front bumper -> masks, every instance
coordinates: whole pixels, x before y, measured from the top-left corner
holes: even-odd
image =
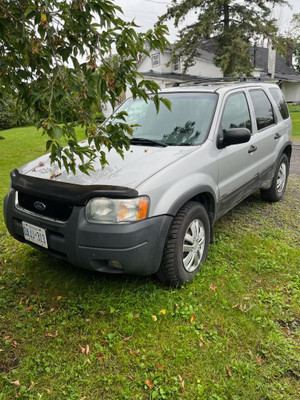
[[[21,242],[26,242],[23,236],[22,221],[38,226],[46,230],[48,250],[27,241],[33,247],[46,252],[56,257],[67,261],[76,266],[97,271],[115,273],[125,273],[139,275],[150,275],[158,271],[161,260],[165,241],[173,218],[167,215],[157,216],[134,223],[122,224],[91,224],[85,219],[85,206],[75,206],[67,222],[59,222],[41,217],[16,206],[16,191],[12,190],[4,199],[4,216],[7,227],[11,235]]]

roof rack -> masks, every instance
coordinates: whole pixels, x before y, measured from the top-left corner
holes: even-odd
[[[250,77],[243,76],[239,77],[227,77],[211,78],[207,78],[201,77],[194,79],[177,82],[173,83],[173,87],[177,87],[186,84],[190,85],[191,84],[206,84],[213,83],[234,82],[246,82],[251,80],[260,81],[261,81],[261,77]]]

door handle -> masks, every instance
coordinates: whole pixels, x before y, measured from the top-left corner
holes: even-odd
[[[250,154],[256,151],[257,149],[257,147],[253,145],[252,144],[248,151],[249,155]]]
[[[278,140],[281,136],[281,134],[277,133],[276,133],[274,137],[275,140]]]

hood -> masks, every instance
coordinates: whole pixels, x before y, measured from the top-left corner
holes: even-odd
[[[75,176],[71,173],[68,174],[64,168],[60,168],[54,164],[50,164],[49,154],[45,155],[19,168],[19,172],[26,175],[44,179],[52,179],[56,181],[67,183],[83,185],[106,185],[121,186],[135,189],[145,181],[158,172],[188,154],[194,151],[197,147],[192,146],[188,147],[179,146],[157,147],[131,145],[130,149],[124,152],[124,159],[114,150],[106,151],[106,157],[109,164],[102,168],[99,162],[94,163],[95,171],[90,171],[90,175],[83,174],[78,168]],[[81,144],[86,145],[86,141]]]

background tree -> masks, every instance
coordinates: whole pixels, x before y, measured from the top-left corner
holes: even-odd
[[[249,53],[252,39],[257,36],[262,36],[268,38],[274,38],[277,30],[274,21],[270,18],[272,9],[276,5],[282,5],[288,2],[285,0],[273,0],[269,1],[255,0],[172,0],[172,4],[164,15],[160,18],[160,22],[174,18],[174,23],[176,27],[184,20],[188,12],[193,11],[198,15],[196,22],[183,28],[179,33],[179,40],[176,42],[174,50],[174,57],[182,57],[185,71],[189,66],[193,65],[195,59],[199,52],[199,42],[212,38],[214,38],[215,51],[216,57],[216,63],[222,70],[225,76],[232,76],[238,74],[250,74],[253,68]]]
[[[24,110],[32,106],[37,124],[49,137],[46,145],[51,154],[51,162],[57,161],[61,165],[75,173],[77,163],[81,171],[86,173],[93,168],[93,162],[98,156],[103,166],[106,162],[103,146],[114,148],[122,155],[123,149],[129,147],[128,135],[132,132],[132,127],[125,123],[124,116],[120,113],[105,126],[98,129],[92,114],[99,103],[110,102],[114,109],[121,93],[129,87],[134,96],[149,100],[151,93],[157,108],[162,101],[169,107],[169,103],[157,95],[159,86],[152,81],[142,79],[136,70],[138,54],[149,54],[146,50],[146,43],[149,50],[157,48],[163,51],[167,43],[165,35],[168,29],[164,26],[159,26],[144,33],[136,33],[134,22],[128,23],[120,18],[122,10],[110,0],[0,0],[0,94],[11,93],[15,95]],[[84,126],[89,143],[93,142],[93,146],[79,146],[75,132],[76,125]],[[113,48],[120,57],[123,63],[111,63],[106,60]]]
[[[5,129],[16,127],[29,125],[33,123],[31,116],[31,110],[25,113],[19,110],[22,109],[12,94],[6,93],[0,99],[0,130]]]
[[[277,51],[287,60],[291,60],[293,57],[293,65],[297,72],[300,73],[300,13],[295,13],[292,18],[289,29],[282,35],[278,36],[277,41]]]

